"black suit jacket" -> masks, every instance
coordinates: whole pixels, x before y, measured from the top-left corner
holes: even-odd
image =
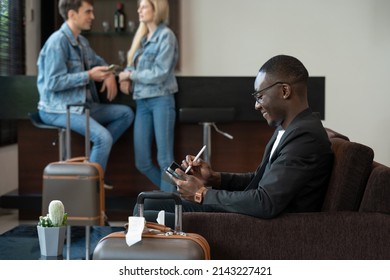
[[[211,189],[207,192],[202,205],[212,211],[235,212],[265,218],[272,218],[283,212],[298,212],[319,211],[321,207],[333,164],[333,154],[331,150],[331,145],[326,132],[318,116],[312,113],[311,109],[306,109],[294,119],[285,131],[278,146],[270,159],[271,149],[280,128],[276,130],[266,147],[263,159],[256,171],[249,173],[222,173],[221,189]]]

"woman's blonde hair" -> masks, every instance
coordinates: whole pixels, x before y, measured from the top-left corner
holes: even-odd
[[[151,4],[154,11],[154,24],[158,25],[163,22],[168,24],[169,18],[169,7],[168,0],[146,0]],[[128,66],[131,66],[135,53],[140,47],[142,38],[148,33],[148,29],[146,25],[141,21],[140,24],[135,34],[130,48],[127,56]],[[138,5],[140,4],[141,0],[139,0]]]

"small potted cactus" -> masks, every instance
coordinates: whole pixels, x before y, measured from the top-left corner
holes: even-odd
[[[66,225],[67,219],[67,215],[65,211],[63,203],[59,200],[52,200],[49,205],[48,214],[45,216],[40,216],[37,228],[39,240],[41,255],[46,256],[57,256],[62,255],[63,247],[65,239]]]

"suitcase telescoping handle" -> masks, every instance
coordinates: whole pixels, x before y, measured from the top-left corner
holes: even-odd
[[[88,162],[90,155],[90,131],[89,124],[90,108],[88,104],[86,103],[75,103],[73,104],[67,104],[66,109],[67,113],[66,124],[66,158],[68,161],[71,157],[71,139],[70,118],[70,108],[73,107],[83,107],[85,111],[86,122],[85,137],[85,157]]]
[[[144,216],[144,200],[147,199],[173,199],[175,204],[175,227],[174,229],[176,233],[181,233],[182,231],[182,201],[179,195],[180,194],[158,191],[152,191],[148,192],[142,192],[138,195],[137,200],[138,209],[140,218]]]

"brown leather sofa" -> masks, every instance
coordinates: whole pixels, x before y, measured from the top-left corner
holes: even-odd
[[[343,259],[390,259],[390,168],[379,163],[373,161],[374,153],[370,147],[351,141],[345,136],[328,129],[328,134],[332,143],[332,149],[335,155],[333,170],[321,212],[309,213],[287,213],[273,219],[262,219],[234,213],[183,213],[183,229],[187,232],[195,232],[204,236],[211,246],[211,259],[268,259],[272,260],[287,259],[309,260],[326,259],[334,260]]]

